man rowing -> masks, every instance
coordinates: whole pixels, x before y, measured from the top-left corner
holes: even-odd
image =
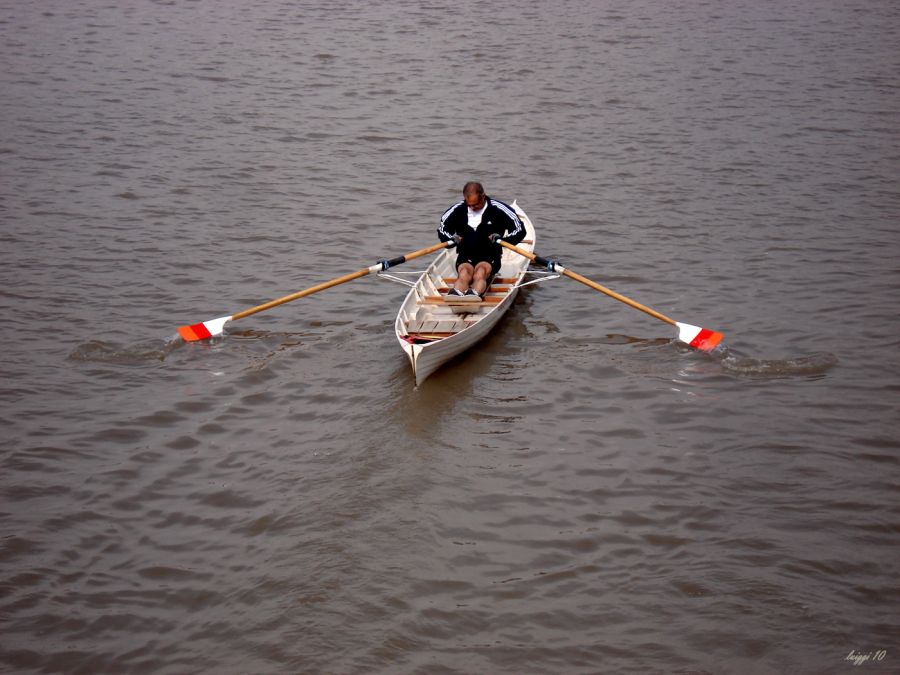
[[[476,301],[483,297],[493,277],[500,271],[502,248],[498,243],[501,239],[513,245],[519,244],[525,236],[525,228],[512,207],[499,200],[485,194],[483,186],[477,182],[467,182],[463,190],[463,200],[448,208],[443,214],[437,232],[441,241],[455,240],[458,252],[456,264],[458,278],[448,293],[448,297],[462,297]]]

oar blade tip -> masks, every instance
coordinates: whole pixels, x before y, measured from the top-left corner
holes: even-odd
[[[197,324],[182,326],[177,329],[179,334],[185,342],[191,342],[205,339],[211,336],[202,323]]]
[[[702,351],[708,352],[711,351],[721,343],[724,338],[724,333],[704,329],[702,337],[696,339],[692,346]]]
[[[178,328],[179,335],[187,342],[199,341],[219,335],[223,333],[225,323],[232,318],[229,316],[187,326],[182,326]]]
[[[699,350],[707,352],[711,351],[720,344],[724,337],[723,333],[692,325],[681,323],[677,323],[680,340]]]

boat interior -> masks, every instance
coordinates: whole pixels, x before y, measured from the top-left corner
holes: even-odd
[[[424,293],[418,300],[414,317],[404,317],[405,335],[412,341],[431,341],[444,338],[459,332],[478,321],[509,294],[516,282],[515,277],[503,277],[498,274],[492,281],[481,300],[448,297],[447,293],[456,280],[455,276],[436,278],[428,273],[422,281]]]
[[[454,265],[456,256],[451,253],[445,254],[419,278],[413,286],[414,291],[404,304],[398,318],[398,335],[407,342],[418,344],[444,339],[462,331],[481,320],[506,299],[509,294],[519,286],[520,280],[528,268],[528,261],[512,252],[504,250],[499,272],[491,281],[486,291],[481,299],[455,297],[446,295],[456,281]],[[522,244],[531,244],[531,240],[526,240]]]

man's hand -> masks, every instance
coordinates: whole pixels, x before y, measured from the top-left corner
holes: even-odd
[[[488,236],[489,240],[493,243],[498,243],[502,240],[501,235],[500,235],[496,233],[493,233]]]
[[[458,246],[461,242],[462,241],[462,237],[458,234],[454,234],[451,239],[452,242],[453,240],[454,245]]]

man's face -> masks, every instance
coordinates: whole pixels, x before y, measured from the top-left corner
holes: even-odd
[[[479,195],[474,193],[472,194],[464,195],[464,199],[467,206],[474,211],[480,210],[484,205],[487,197],[483,194]]]

